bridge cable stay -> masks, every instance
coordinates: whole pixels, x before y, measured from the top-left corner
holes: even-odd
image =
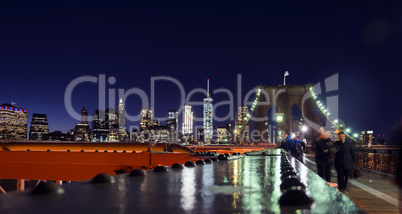
[[[330,123],[336,127],[338,131],[339,127],[344,128],[342,124],[339,124],[339,120],[335,118],[332,117],[330,113],[325,107],[321,101],[317,99],[317,95],[314,92],[313,87],[310,87],[309,90],[313,98],[315,103],[322,113]],[[348,128],[344,131],[345,135],[354,141],[357,142],[356,137],[357,139],[358,135],[356,132],[353,137],[348,133],[352,131]]]
[[[247,113],[247,114],[243,121],[239,126],[238,126],[234,128],[238,130],[238,133],[236,133],[235,137],[244,131],[244,130],[247,126],[249,122],[250,118],[253,114],[257,105],[258,101],[260,97],[261,92],[261,88],[258,88],[257,92],[256,93],[256,97],[250,109],[251,109],[251,111]]]

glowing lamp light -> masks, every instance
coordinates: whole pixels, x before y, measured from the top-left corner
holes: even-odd
[[[347,133],[350,133],[351,131],[350,127],[349,129],[348,127],[346,130]]]
[[[282,113],[276,113],[276,120],[278,123],[283,122],[284,116],[284,114]]]
[[[360,136],[356,133],[354,133],[353,136],[354,138],[358,138]]]
[[[306,132],[308,129],[309,128],[305,125],[304,124],[301,128],[302,132]]]
[[[337,124],[338,122],[337,118],[334,122],[335,123]]]
[[[295,133],[292,133],[291,136],[293,138],[297,137],[296,136]]]

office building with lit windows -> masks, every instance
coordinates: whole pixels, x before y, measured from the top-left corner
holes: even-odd
[[[166,126],[170,128],[169,129],[173,132],[177,131],[177,124],[176,119],[168,119],[166,122]]]
[[[5,103],[0,106],[0,139],[19,140],[27,140],[27,125],[28,111],[27,109],[19,108],[14,104],[9,104]]]
[[[47,116],[46,114],[40,114],[34,113],[32,117],[30,129],[29,134],[29,139],[32,140],[43,140],[42,134],[48,134],[49,132],[49,130]]]
[[[204,139],[205,143],[209,143],[213,136],[213,100],[210,96],[209,89],[209,78],[207,81],[207,95],[203,100],[203,123],[204,135]]]
[[[149,127],[153,125],[153,112],[151,108],[147,106],[148,107],[142,106],[141,109],[140,128],[141,130],[145,130],[149,128]]]
[[[120,140],[118,141],[123,142],[127,142],[129,141],[129,137],[127,131],[126,121],[125,108],[122,97],[121,99],[120,97],[118,108],[119,127],[119,132]]]
[[[108,120],[107,120],[105,111],[101,110],[96,110],[94,115],[92,117],[92,141],[95,142],[107,142],[108,140],[109,129]]]
[[[228,143],[229,141],[228,137],[229,135],[227,132],[227,130],[225,126],[218,126],[217,129],[217,143],[219,144]]]
[[[197,131],[197,142],[199,143],[203,143],[204,141],[204,129],[202,128],[198,128]]]
[[[91,132],[90,128],[88,124],[88,112],[83,106],[81,113],[81,123],[77,124],[72,131],[71,134],[73,136],[73,140],[76,141],[83,141],[87,142],[91,141]]]
[[[245,142],[249,140],[248,136],[248,132],[249,128],[247,121],[247,116],[249,115],[248,108],[248,107],[243,105],[239,107],[236,115],[235,124],[235,131],[234,129],[235,135],[235,139],[236,143],[240,143]]]
[[[108,135],[107,142],[119,142],[119,117],[118,112],[114,111],[116,110],[112,108],[108,108],[106,111],[106,116],[108,127],[109,132]]]
[[[186,138],[187,141],[191,141],[194,139],[193,134],[193,113],[191,110],[191,106],[189,105],[185,105],[184,108],[183,114],[183,118],[182,129],[183,137],[187,137]]]
[[[178,115],[178,111],[176,110],[170,109],[169,111],[168,109],[169,117],[167,118],[171,119],[175,119],[176,123],[176,130],[179,130],[179,126]]]

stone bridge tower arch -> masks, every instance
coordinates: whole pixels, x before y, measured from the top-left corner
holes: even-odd
[[[304,97],[306,93],[310,93],[309,88],[315,86],[312,84],[307,84],[303,85],[291,85],[269,86],[258,86],[257,88],[261,89],[261,94],[255,109],[255,118],[254,122],[257,133],[264,133],[267,129],[267,115],[268,111],[274,104],[278,109],[278,113],[284,113],[284,117],[283,122],[279,123],[277,128],[283,131],[288,132],[292,132],[292,123],[293,125],[292,117],[292,113],[291,108],[296,104],[302,111],[302,115],[317,124],[320,124],[320,120],[319,113],[315,110],[315,106],[313,98],[309,98],[303,101],[303,97]],[[256,138],[256,142],[266,142],[267,138],[266,134],[262,134]]]

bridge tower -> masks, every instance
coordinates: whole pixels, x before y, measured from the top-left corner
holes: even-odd
[[[303,85],[291,85],[269,86],[257,86],[262,92],[259,98],[255,111],[255,129],[261,133],[256,140],[258,142],[266,142],[268,137],[266,130],[267,130],[267,115],[268,111],[272,106],[276,106],[278,109],[278,113],[283,113],[283,121],[279,123],[277,128],[285,132],[292,132],[292,126],[293,122],[292,115],[292,106],[297,105],[302,111],[302,117],[306,117],[316,124],[320,124],[321,120],[319,114],[315,109],[314,99],[307,95],[309,92],[309,88],[315,86],[312,84],[307,84]],[[310,136],[308,138],[309,142],[316,133],[314,131],[310,131]]]

